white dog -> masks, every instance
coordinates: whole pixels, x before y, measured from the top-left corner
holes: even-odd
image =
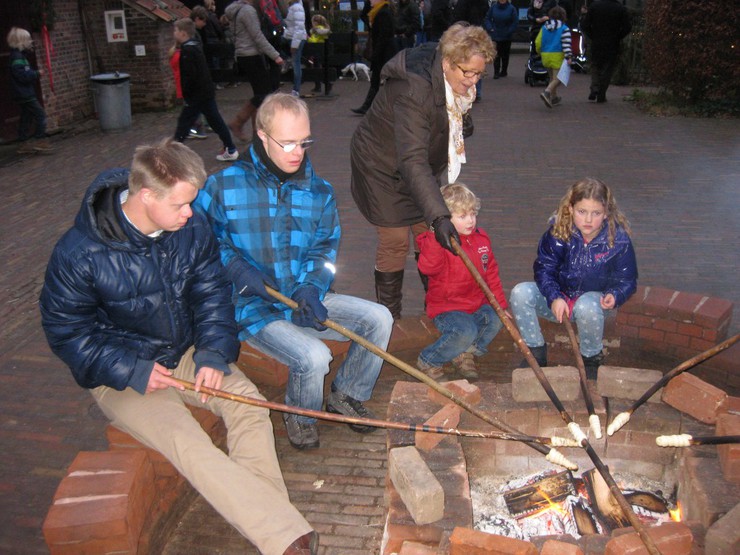
[[[344,67],[341,71],[342,76],[349,79],[350,73],[354,81],[358,81],[358,75],[363,76],[365,80],[370,81],[370,69],[367,64],[361,63],[351,63]]]

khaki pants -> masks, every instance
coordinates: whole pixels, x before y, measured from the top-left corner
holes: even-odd
[[[172,388],[142,395],[129,388],[123,391],[101,386],[91,391],[98,405],[114,425],[165,456],[207,501],[244,536],[266,555],[281,555],[294,540],[312,530],[311,526],[290,502],[276,455],[273,432],[268,410],[223,399],[209,398],[204,405],[197,394]],[[205,408],[222,417],[227,429],[228,455],[215,446],[208,435],[192,416],[185,403]],[[256,388],[235,365],[231,365],[232,374],[224,377],[222,389],[236,394],[263,399]],[[182,358],[178,367],[173,372],[176,378],[194,381],[193,347]]]
[[[418,235],[428,230],[426,223],[422,222],[410,226],[396,227],[385,227],[375,226],[378,237],[378,245],[376,253],[376,262],[375,267],[378,271],[385,272],[395,272],[405,269],[406,259],[409,251],[410,241],[409,231],[415,240]],[[414,249],[417,250],[414,243]]]

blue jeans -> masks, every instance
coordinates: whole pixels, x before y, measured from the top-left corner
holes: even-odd
[[[37,139],[43,139],[46,135],[46,115],[44,110],[37,98],[31,99],[20,102],[21,113],[20,115],[18,137],[20,141],[24,141],[28,139],[31,126],[34,120],[36,123],[33,137]]]
[[[424,349],[420,354],[422,361],[433,366],[440,366],[466,351],[471,352],[476,356],[481,356],[487,352],[487,348],[503,325],[492,306],[485,304],[474,313],[470,314],[460,311],[452,311],[441,313],[432,320],[441,334],[438,340]]]
[[[324,378],[329,371],[329,364],[332,358],[331,351],[322,340],[348,341],[346,337],[331,329],[320,331],[310,328],[297,326],[286,320],[270,322],[256,334],[246,340],[248,344],[289,367],[289,375],[285,399],[286,404],[313,410],[322,410]],[[328,293],[323,302],[327,309],[329,319],[355,333],[384,350],[388,344],[393,325],[392,315],[384,306],[355,297]],[[337,390],[359,401],[365,401],[369,399],[380,372],[383,360],[357,344],[352,343],[333,383]],[[308,424],[315,422],[315,418],[297,417]]]
[[[299,93],[302,81],[302,70],[301,61],[303,50],[307,41],[303,40],[296,49],[291,49],[293,76],[293,90]]]
[[[516,285],[511,292],[510,302],[517,325],[524,341],[530,348],[543,346],[545,342],[537,317],[542,317],[554,322],[558,321],[548,306],[546,300],[534,282],[524,282]],[[571,318],[575,320],[578,328],[581,354],[585,357],[590,357],[601,353],[603,346],[603,336],[605,313],[600,304],[601,292],[594,291],[585,293],[578,298],[573,307]]]

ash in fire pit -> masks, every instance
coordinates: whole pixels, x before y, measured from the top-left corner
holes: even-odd
[[[473,480],[471,484],[471,495],[473,507],[475,528],[482,531],[525,540],[538,536],[569,534],[577,539],[586,534],[603,534],[620,527],[629,526],[597,471],[590,470],[577,479],[569,472],[548,471],[512,480],[497,479],[489,477]],[[622,490],[638,516],[645,524],[657,524],[671,520],[669,509],[671,505],[663,496],[663,492],[668,490],[666,485],[638,476],[617,473],[614,478],[621,484],[625,484]]]

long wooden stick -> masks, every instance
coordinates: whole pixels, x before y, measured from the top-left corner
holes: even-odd
[[[327,318],[322,324],[357,343],[369,351],[425,384],[472,414],[499,429],[508,433],[522,435],[519,431],[494,417],[478,409],[422,372],[368,341],[364,338]],[[532,448],[545,455],[548,461],[575,471],[578,467],[555,448],[548,448],[540,444],[532,442],[523,442]],[[294,310],[298,307],[296,302],[270,287],[266,286],[268,293],[281,302]]]
[[[580,447],[571,438],[533,436],[524,434],[513,434],[502,432],[471,430],[399,422],[386,420],[354,417],[317,410],[308,409],[241,395],[201,385],[200,392],[211,396],[272,410],[335,422],[415,432],[421,432],[479,438],[524,442],[531,442],[546,445],[573,447]],[[196,391],[195,383],[173,377],[173,379],[190,391]]]
[[[589,416],[589,421],[590,427],[597,439],[602,439],[601,425],[599,417],[595,412],[593,401],[588,383],[584,362],[581,354],[579,345],[571,322],[567,314],[563,316],[564,323],[570,339],[580,377],[580,384],[585,403]]]
[[[709,445],[732,444],[740,443],[740,435],[710,436],[705,436],[695,437],[688,434],[680,434],[678,435],[666,435],[656,437],[656,445],[663,447],[688,447],[694,445]]]
[[[628,410],[617,415],[608,426],[607,431],[608,435],[610,436],[620,429],[629,421],[632,414],[661,388],[665,386],[668,382],[680,374],[723,351],[735,344],[740,338],[740,333],[693,357],[687,360],[675,367],[664,375],[654,384],[636,401],[632,405]]]
[[[518,346],[546,392],[576,440],[579,442],[605,481],[623,513],[639,535],[650,555],[661,555],[659,550],[617,485],[608,468],[601,460],[588,441],[587,437],[573,420],[563,406],[553,388],[514,324],[509,319],[475,266],[454,238],[450,240],[454,251],[461,259],[495,310],[500,319]]]

